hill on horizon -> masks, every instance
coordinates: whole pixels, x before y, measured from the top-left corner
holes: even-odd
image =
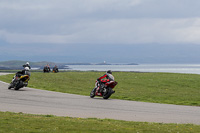
[[[28,61],[15,60],[12,60],[8,61],[1,61],[0,64],[0,69],[4,69],[2,70],[9,69],[7,70],[12,69],[22,69],[24,64],[27,62],[29,62],[29,63],[31,67],[31,68],[35,68],[44,69],[42,68],[48,64],[51,68],[55,66],[55,65],[58,66],[59,69],[69,69],[67,65],[139,65],[136,63],[122,63],[124,64],[118,63],[59,63],[44,61],[36,62]]]
[[[56,64],[59,68],[63,68],[65,67],[65,63],[58,63],[45,61],[37,62],[25,61],[15,60],[12,60],[8,61],[4,61],[0,62],[0,69],[22,69],[24,64],[26,64],[26,62],[30,62],[29,63],[32,69],[33,68],[38,68],[43,69],[44,66],[48,64],[50,67],[54,67]]]

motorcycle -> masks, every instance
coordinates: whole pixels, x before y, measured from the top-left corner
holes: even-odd
[[[104,99],[108,99],[113,93],[115,93],[115,91],[113,91],[113,89],[118,83],[115,81],[106,82],[104,83],[105,82],[96,81],[95,86],[95,88],[91,91],[90,96],[92,98],[94,98],[96,96],[100,96],[104,98]],[[101,88],[103,89],[100,89]]]
[[[58,73],[59,72],[57,67],[54,67],[53,69],[53,73]]]
[[[30,75],[26,74],[28,75],[16,74],[13,78],[13,79],[10,84],[9,83],[8,89],[14,88],[14,90],[19,90],[19,89],[27,86],[28,84],[29,78],[30,80]]]

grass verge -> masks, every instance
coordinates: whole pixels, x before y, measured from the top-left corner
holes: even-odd
[[[132,133],[150,133],[148,132],[157,133],[166,133],[170,132],[175,133],[179,132],[182,133],[195,133],[200,132],[200,125],[186,124],[168,124],[158,123],[136,122],[131,122],[118,120],[104,119],[89,118],[87,119],[79,118],[63,117],[59,117],[51,115],[34,115],[19,113],[4,112],[0,112],[0,132],[3,133],[9,133],[13,132],[16,133],[20,132],[27,133],[25,132],[32,133],[37,132],[59,133],[63,133],[67,132],[74,133],[78,132],[97,133]]]

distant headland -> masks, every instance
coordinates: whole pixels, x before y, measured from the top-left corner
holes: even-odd
[[[50,67],[54,67],[55,65],[60,69],[71,69],[67,66],[70,65],[139,65],[136,63],[106,63],[105,61],[102,63],[59,63],[44,61],[38,62],[24,61],[16,60],[13,60],[9,61],[4,61],[0,62],[0,69],[3,70],[7,70],[20,69],[24,68],[21,66],[27,62],[29,62],[29,63],[32,68],[43,69],[44,66],[48,64]]]

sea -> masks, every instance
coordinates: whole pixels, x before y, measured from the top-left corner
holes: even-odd
[[[196,74],[200,74],[200,64],[140,64],[138,65],[65,65],[70,69],[66,69],[64,70],[69,70],[86,71],[105,71],[109,70],[116,71],[133,72],[159,72],[176,73],[183,73]]]

